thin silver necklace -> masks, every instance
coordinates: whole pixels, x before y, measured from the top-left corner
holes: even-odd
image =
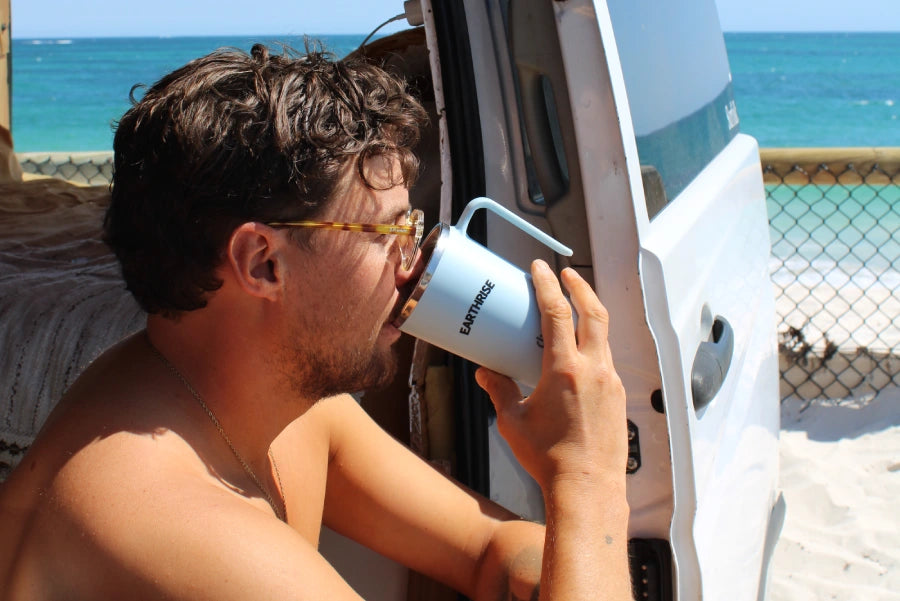
[[[284,507],[277,504],[258,478],[250,466],[237,450],[224,430],[218,419],[199,394],[181,373],[150,341],[149,336],[145,334],[145,339],[149,347],[159,360],[181,381],[207,414],[223,439],[248,476],[252,479],[256,486],[265,497],[280,521],[286,521]],[[279,489],[283,492],[283,487],[277,465],[270,449],[268,454],[276,473]]]

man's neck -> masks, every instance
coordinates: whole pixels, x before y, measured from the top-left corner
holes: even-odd
[[[269,462],[267,454],[271,443],[288,424],[306,411],[314,401],[300,397],[284,378],[272,373],[273,368],[264,335],[241,336],[241,328],[231,328],[226,324],[213,324],[204,316],[185,314],[176,319],[150,315],[147,324],[147,339],[169,365],[198,403],[198,418],[205,413],[255,472],[267,470]]]

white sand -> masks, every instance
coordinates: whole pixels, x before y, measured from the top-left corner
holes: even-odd
[[[782,405],[781,458],[780,484],[787,504],[786,521],[774,556],[768,597],[770,601],[841,600],[900,600],[900,389],[891,387],[874,398],[870,395],[836,401],[815,401],[809,404],[799,399],[789,399]]]

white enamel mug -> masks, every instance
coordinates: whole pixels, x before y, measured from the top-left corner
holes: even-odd
[[[402,331],[485,367],[509,376],[520,383],[533,388],[540,377],[543,351],[539,311],[530,275],[470,238],[466,232],[475,210],[488,209],[560,254],[571,257],[573,251],[489,198],[475,198],[467,205],[455,227],[440,222],[428,235],[420,247],[426,264],[413,291],[403,306],[395,324]]]

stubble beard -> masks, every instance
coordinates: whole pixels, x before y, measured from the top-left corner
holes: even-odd
[[[344,307],[340,307],[324,322],[303,314],[299,315],[287,338],[282,339],[282,349],[281,366],[293,392],[301,398],[316,400],[343,393],[351,393],[382,388],[390,384],[398,371],[398,352],[395,344],[386,345],[380,338],[384,322],[380,322],[370,330],[357,330],[356,334],[347,331],[346,326],[354,322],[353,311]],[[386,322],[391,323],[400,310],[401,301],[397,300]]]
[[[393,347],[386,350],[375,350],[367,356],[361,353],[349,353],[329,361],[318,355],[307,356],[304,360],[307,366],[311,367],[305,380],[307,394],[314,393],[315,397],[322,398],[341,393],[347,393],[380,388],[388,385],[393,379],[397,371],[397,357]]]
[[[315,349],[295,346],[285,364],[292,389],[295,393],[306,398],[320,399],[342,393],[349,393],[385,387],[393,381],[398,369],[398,360],[397,353],[393,345],[385,349],[373,345],[368,348],[358,346],[343,349],[333,346],[323,349]]]

